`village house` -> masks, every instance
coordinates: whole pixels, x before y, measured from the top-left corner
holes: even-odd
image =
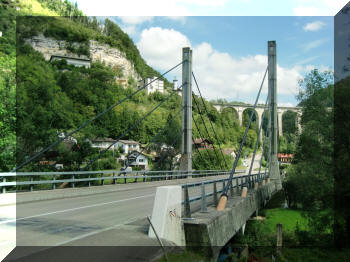
[[[92,148],[107,149],[109,146],[111,150],[117,149],[115,145],[111,146],[111,145],[115,143],[115,140],[111,138],[95,138],[97,139],[93,139],[90,143]]]
[[[120,148],[119,147],[123,148],[124,152],[125,155],[129,154],[129,152],[135,151],[139,152],[140,150],[140,143],[132,140],[119,140],[116,145],[116,148]]]
[[[57,60],[61,60],[65,59],[67,62],[67,64],[71,64],[78,67],[83,67],[90,68],[91,64],[91,60],[89,59],[76,57],[60,56],[56,55],[52,55],[49,61],[52,62]]]
[[[110,150],[117,150],[120,148],[124,149],[123,150],[123,155],[127,155],[132,151],[140,151],[140,143],[132,140],[119,140],[117,143],[115,139],[109,138],[97,138],[93,140],[92,139],[91,145],[92,147],[101,149],[105,149],[109,147],[110,147]],[[110,145],[114,144],[113,145],[113,146]]]
[[[196,140],[195,138],[193,145],[194,143],[195,148],[200,149],[212,149],[213,147],[213,143],[209,139],[203,138],[197,138]]]
[[[147,170],[148,168],[148,159],[146,155],[140,152],[136,151],[132,151],[127,157],[128,162],[128,166],[133,167],[138,167],[142,169],[143,170]]]
[[[223,154],[228,155],[230,155],[234,160],[236,156],[236,155],[235,151],[233,150],[235,149],[224,149],[222,150]]]
[[[282,163],[286,163],[284,164],[290,163],[292,162],[294,155],[295,154],[290,154],[278,153],[277,156],[279,162]]]

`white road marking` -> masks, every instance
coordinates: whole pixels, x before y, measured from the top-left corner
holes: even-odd
[[[38,217],[51,215],[61,213],[69,212],[83,209],[100,206],[111,204],[128,201],[143,198],[150,197],[156,195],[154,194],[148,194],[150,195],[145,195],[131,198],[118,200],[114,201],[100,203],[92,205],[74,208],[57,211],[40,214],[26,217],[15,219],[8,220],[2,221],[1,220],[0,225],[14,222]]]

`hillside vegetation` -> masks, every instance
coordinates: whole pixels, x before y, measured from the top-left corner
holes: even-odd
[[[136,91],[135,81],[129,81],[127,89],[120,86],[114,81],[116,71],[99,62],[92,63],[91,68],[80,68],[68,65],[64,61],[51,63],[47,62],[41,54],[28,45],[22,40],[41,33],[52,38],[81,44],[76,52],[88,55],[86,47],[91,39],[119,48],[135,66],[136,71],[143,77],[161,74],[145,63],[133,42],[115,23],[106,18],[103,28],[96,18],[86,18],[73,4],[56,0],[48,1],[27,0],[7,3],[1,10],[1,30],[4,36],[0,39],[1,65],[1,100],[7,102],[0,108],[2,136],[0,169],[4,171],[9,170],[15,166],[14,150],[17,152],[17,165],[57,139],[58,133],[71,131],[118,101]],[[62,146],[55,149],[60,152],[66,169],[75,170],[83,163],[95,156],[96,152],[87,148],[86,139],[102,137],[118,138],[165,98],[167,94],[154,93],[148,96],[142,91],[74,135],[80,146],[70,153]],[[174,146],[174,150],[166,155],[162,165],[154,168],[172,168],[172,157],[179,152],[181,141],[181,97],[175,94],[165,102],[139,126],[122,138],[135,140],[147,145],[156,133],[169,121],[167,129],[155,140],[155,151],[163,144]],[[205,101],[209,114],[203,117],[208,127],[211,120],[219,138],[215,140],[211,128],[210,135],[214,144],[229,148],[237,148],[241,140],[244,130],[239,124],[233,113],[225,110],[220,114],[209,102]],[[223,161],[208,161],[209,157],[203,152],[200,157],[196,152],[194,156],[195,168],[219,168]],[[249,131],[245,151],[245,155],[251,151],[257,136],[253,128]],[[208,137],[197,108],[194,106],[193,113],[202,135]],[[105,161],[106,165],[92,166],[92,168],[115,168],[115,161]],[[37,162],[20,170],[39,170]],[[67,17],[29,16],[29,14],[42,15],[64,15]],[[199,138],[200,134],[194,126],[193,133],[194,138]],[[17,58],[17,82],[15,82],[15,62]],[[206,111],[197,96],[202,112]],[[227,155],[227,160],[231,166],[232,159]],[[17,25],[17,36],[15,29]],[[105,155],[111,159],[109,154]]]

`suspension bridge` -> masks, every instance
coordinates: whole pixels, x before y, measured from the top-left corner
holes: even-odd
[[[60,247],[93,246],[125,247],[117,251],[121,261],[149,261],[164,251],[161,247],[185,247],[191,249],[204,251],[215,261],[221,248],[240,230],[244,231],[246,221],[263,206],[264,206],[274,193],[281,189],[281,179],[277,157],[278,122],[276,79],[276,41],[268,41],[268,64],[257,91],[257,95],[252,109],[261,108],[261,117],[265,114],[268,118],[268,127],[264,133],[261,120],[258,125],[258,136],[264,136],[261,156],[257,153],[261,140],[256,140],[249,168],[245,171],[236,170],[254,114],[252,111],[232,167],[225,159],[221,146],[226,141],[220,141],[214,124],[204,119],[209,113],[200,89],[200,83],[192,69],[192,49],[183,47],[182,61],[154,80],[161,78],[176,68],[182,66],[182,83],[178,90],[173,90],[151,110],[138,120],[95,157],[86,162],[78,171],[44,172],[20,172],[25,166],[39,159],[44,154],[63,141],[64,137],[59,138],[21,163],[9,173],[0,173],[1,182],[0,207],[0,227],[3,233],[0,237],[0,246],[13,245],[8,236],[16,230],[16,249],[7,257],[8,261],[37,261],[49,257],[51,261],[80,261],[78,260],[64,260],[64,257],[81,256],[86,261],[97,261],[97,251],[93,248],[86,248],[83,253],[76,254]],[[181,155],[178,168],[174,170],[148,171],[91,170],[92,164],[99,159],[120,140],[125,137],[163,104],[176,94],[180,89],[182,93],[182,107],[174,110],[175,115],[182,113],[181,148]],[[65,137],[70,137],[146,88],[151,81],[70,132]],[[200,150],[194,146],[193,127],[201,137],[218,142],[211,147]],[[259,107],[258,103],[266,78],[268,82],[268,93],[264,107]],[[206,156],[214,167],[218,162],[219,170],[200,170],[201,162],[205,162]],[[149,145],[166,132],[169,119],[150,141]],[[104,258],[116,256],[115,249],[104,250]],[[262,169],[263,155],[267,155],[268,168]],[[9,211],[15,202],[17,215],[11,215]],[[195,119],[192,114],[193,107],[199,112],[199,118]],[[193,149],[199,157],[192,161]],[[51,190],[38,190],[43,184]],[[148,145],[137,154],[148,150]],[[167,147],[172,149],[176,141]],[[199,128],[200,122],[204,125],[204,129]],[[196,88],[197,94],[191,89]]]

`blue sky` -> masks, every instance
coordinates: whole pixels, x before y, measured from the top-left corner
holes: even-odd
[[[333,69],[333,15],[348,1],[310,0],[265,1],[245,0],[230,1],[226,0],[187,0],[172,0],[162,1],[158,0],[140,1],[136,4],[134,0],[124,1],[118,5],[102,0],[99,3],[79,0],[77,5],[88,15],[99,15],[110,16],[134,41],[147,63],[161,72],[171,67],[181,60],[181,47],[190,45],[193,50],[193,68],[205,97],[209,99],[222,98],[229,100],[248,102],[253,102],[267,63],[266,57],[268,40],[276,40],[277,44],[278,82],[278,103],[282,105],[297,105],[295,95],[298,91],[298,79],[314,68],[322,70]],[[171,81],[175,76],[181,80],[181,71],[177,71],[167,77]],[[156,16],[162,13],[169,16]],[[130,8],[134,5],[140,8]]]

